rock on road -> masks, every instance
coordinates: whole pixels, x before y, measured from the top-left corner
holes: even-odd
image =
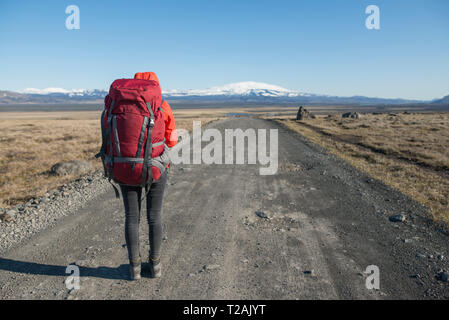
[[[217,121],[208,125],[223,131],[227,128],[279,129],[279,169],[276,175],[259,176],[259,165],[177,165],[172,169],[166,190],[163,211],[163,273],[160,279],[143,278],[136,282],[127,281],[127,254],[124,236],[124,215],[122,201],[115,199],[112,189],[87,202],[84,207],[61,219],[52,227],[42,231],[23,243],[10,249],[0,257],[0,298],[5,299],[426,299],[431,298],[448,299],[449,284],[437,278],[438,270],[447,270],[447,257],[447,236],[425,217],[425,209],[402,194],[363,174],[300,136],[271,121],[247,117],[237,117]],[[80,268],[80,290],[68,290],[65,285],[66,266],[76,263]],[[380,273],[380,290],[367,290],[365,269],[371,265],[378,265]],[[140,237],[143,260],[148,256],[148,242],[146,218],[142,213]],[[390,222],[389,217],[402,213],[408,218],[402,222]]]

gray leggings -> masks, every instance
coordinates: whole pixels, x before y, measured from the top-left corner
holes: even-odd
[[[125,186],[121,184],[121,188],[124,204],[126,217],[125,220],[125,236],[130,263],[138,261],[140,257],[139,234],[139,229],[142,191],[142,187]],[[147,218],[149,225],[150,256],[154,261],[160,257],[162,237],[162,227],[161,214],[164,191],[167,179],[167,171],[165,171],[159,179],[151,184],[146,200],[147,206]]]

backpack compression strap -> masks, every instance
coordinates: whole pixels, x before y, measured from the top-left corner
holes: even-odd
[[[112,100],[111,105],[109,109],[107,121],[108,123],[108,129],[106,132],[105,142],[109,144],[109,148],[111,155],[109,158],[105,151],[105,158],[109,160],[110,161],[106,161],[109,163],[109,172],[107,172],[107,177],[114,190],[116,198],[119,198],[120,196],[119,192],[117,187],[112,183],[113,175],[114,156],[112,146],[112,124],[111,126],[112,118],[112,112],[115,104],[114,100]],[[117,140],[117,132],[115,132],[116,138]]]
[[[141,127],[141,130],[138,143],[136,158],[140,158],[141,151],[146,128],[147,128],[148,122],[149,121],[148,117],[145,116]],[[133,163],[132,165],[132,169],[133,171],[135,167],[135,163]]]
[[[152,146],[151,148],[152,142],[152,132],[154,125],[154,115],[153,111],[149,102],[146,103],[149,112],[150,114],[150,120],[149,124],[147,128],[147,136],[146,147],[144,156],[144,160],[142,174],[142,179],[141,186],[144,187],[147,185],[146,180],[147,170],[149,175],[148,180],[148,184],[151,184],[152,180],[152,167],[151,158]],[[150,168],[150,170],[147,169]]]
[[[152,131],[154,124],[154,114],[151,108],[150,102],[146,104],[151,116],[150,120],[150,124],[148,127],[147,143],[145,152],[143,169],[142,176],[142,187],[145,186],[145,194],[141,201],[142,202],[147,196],[150,189],[150,185],[153,179],[152,172],[152,167],[153,163],[151,155],[152,148],[148,146],[152,144]],[[150,168],[149,173],[149,182],[145,184],[145,179],[148,163]],[[162,105],[164,101],[162,101],[158,109],[162,112]],[[160,168],[159,162],[155,160],[154,164]],[[165,137],[164,139],[163,144],[165,141]]]
[[[106,146],[106,142],[107,138],[106,135],[106,131],[104,127],[104,117],[106,110],[106,109],[102,111],[101,118],[101,126],[102,140],[102,144],[99,153],[96,154],[95,157],[96,158],[102,157],[101,158],[104,170],[104,174],[105,176],[107,175],[107,171],[105,163]]]

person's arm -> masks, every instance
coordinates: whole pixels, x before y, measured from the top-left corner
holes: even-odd
[[[166,140],[165,144],[170,148],[171,148],[177,144],[177,140],[178,140],[175,121],[173,113],[171,108],[168,102],[164,101],[162,105],[164,121],[165,123],[165,140]]]

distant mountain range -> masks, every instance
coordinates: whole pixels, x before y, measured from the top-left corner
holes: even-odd
[[[103,90],[68,90],[57,88],[48,88],[43,90],[33,89],[26,89],[21,92],[5,91],[0,91],[0,104],[63,104],[86,103],[102,103],[107,92]]]
[[[427,101],[400,99],[390,99],[360,96],[344,97],[306,93],[291,90],[278,86],[264,83],[252,82],[240,82],[217,87],[212,87],[207,89],[175,90],[163,91],[164,100],[191,103],[236,103],[243,104],[247,103],[264,104],[290,104],[294,103],[309,104],[356,104],[360,105],[389,104],[393,105],[404,104],[429,103],[436,104],[449,104],[449,96],[437,100]],[[102,103],[104,98],[108,93],[104,90],[92,90],[76,89],[68,90],[60,88],[48,88],[43,90],[31,88],[27,88],[20,92],[6,91],[0,91],[0,104],[73,104]]]
[[[449,95],[446,96],[441,99],[437,99],[432,101],[433,104],[444,104],[449,105]]]

